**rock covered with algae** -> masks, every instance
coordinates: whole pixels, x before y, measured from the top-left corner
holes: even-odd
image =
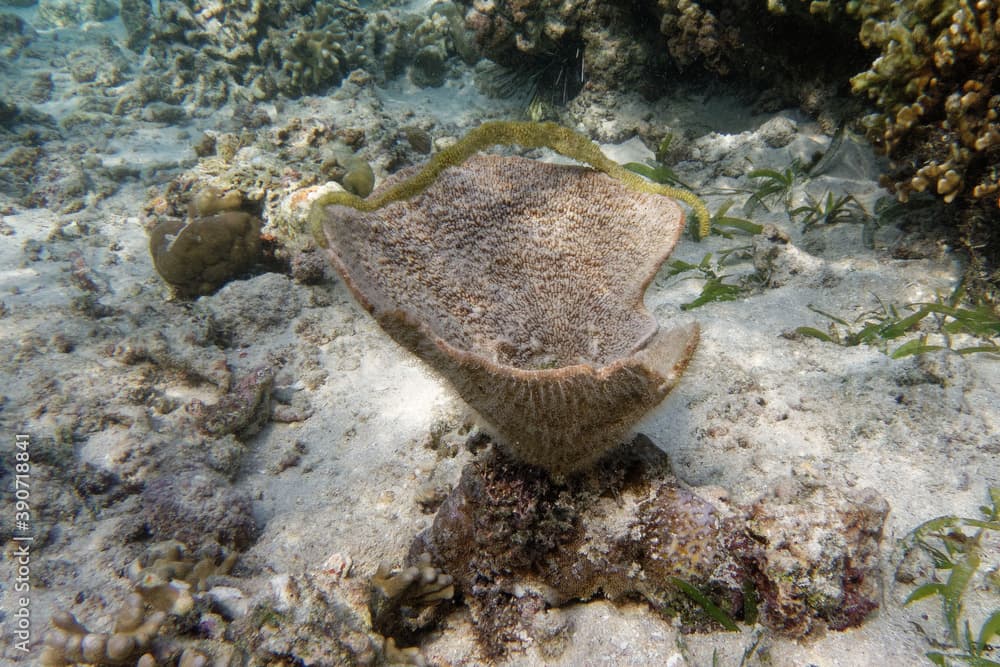
[[[666,617],[677,618],[683,631],[700,632],[719,628],[719,616],[710,615],[699,595],[724,613],[729,621],[759,622],[777,634],[798,638],[860,625],[880,604],[879,546],[888,505],[873,489],[840,490],[826,486],[807,467],[797,466],[793,475],[747,506],[727,502],[718,489],[689,488],[671,474],[665,455],[641,434],[631,449],[602,466],[560,481],[542,470],[493,455],[466,466],[460,480],[439,509],[431,526],[416,537],[409,556],[416,565],[429,555],[437,577],[444,572],[472,615],[478,638],[489,654],[500,655],[519,648],[545,610],[599,597],[619,602],[641,598]]]
[[[663,330],[642,304],[644,290],[677,241],[684,227],[683,209],[666,192],[619,168],[583,137],[556,125],[486,124],[420,171],[395,177],[365,200],[338,193],[319,198],[315,206],[313,220],[317,238],[354,294],[391,336],[442,374],[499,435],[503,445],[519,459],[561,474],[587,467],[620,442],[640,416],[662,401],[679,379],[697,344],[696,324]],[[544,144],[605,171],[512,158],[467,155],[490,143]],[[703,206],[695,206],[704,222]]]

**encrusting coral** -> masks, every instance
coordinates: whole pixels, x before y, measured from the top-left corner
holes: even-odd
[[[418,172],[398,175],[365,199],[341,192],[324,194],[315,203],[311,219],[316,237],[356,296],[389,334],[445,376],[501,437],[502,443],[520,459],[562,473],[584,468],[620,442],[633,424],[668,394],[689,362],[699,335],[695,324],[664,331],[642,306],[643,292],[683,231],[683,212],[668,195],[679,196],[693,205],[707,233],[707,210],[693,194],[649,183],[608,159],[587,138],[554,124],[487,123],[435,157]],[[515,158],[469,155],[494,143],[546,146],[605,172]]]

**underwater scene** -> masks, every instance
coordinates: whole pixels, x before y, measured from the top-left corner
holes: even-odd
[[[1000,5],[988,0],[0,0],[0,665],[183,667],[495,666],[836,667],[1000,666]]]

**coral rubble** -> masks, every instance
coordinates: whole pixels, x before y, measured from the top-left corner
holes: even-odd
[[[827,487],[814,471],[800,470],[798,475],[783,481],[751,505],[747,518],[748,530],[754,541],[765,546],[753,558],[755,583],[761,594],[761,623],[792,635],[811,634],[819,625],[838,630],[856,626],[878,606],[879,582],[875,574],[879,567],[879,542],[889,505],[873,489],[866,489],[848,494]]]
[[[49,28],[55,28],[76,27],[88,21],[106,21],[118,15],[118,6],[110,0],[40,0],[38,10],[38,22],[40,27]]]
[[[143,490],[141,516],[149,533],[157,540],[178,539],[195,548],[218,545],[229,548],[244,549],[253,542],[258,530],[249,497],[231,486],[224,478],[210,473],[192,472],[187,474],[157,477],[149,482]]]
[[[372,10],[353,0],[292,1],[268,0],[223,5],[211,0],[168,0],[158,3],[158,12],[152,12],[149,1],[130,0],[122,5],[122,16],[128,35],[128,46],[149,56],[147,75],[131,86],[119,110],[132,112],[155,100],[175,103],[185,100],[216,107],[230,101],[265,100],[281,95],[295,97],[324,93],[340,84],[354,71],[366,71],[380,82],[408,72],[412,81],[421,86],[440,86],[453,72],[452,60],[472,62],[479,57],[470,42],[457,7],[449,2],[436,2],[421,13]],[[170,80],[171,86],[159,85]]]
[[[367,603],[368,581],[357,578],[342,579],[340,575],[323,571],[291,575],[277,575],[271,578],[268,588],[253,597],[249,613],[233,622],[229,628],[252,655],[252,664],[281,664],[291,658],[301,663],[321,667],[336,667],[342,665],[423,664],[416,649],[399,650],[382,636],[372,631]],[[385,659],[390,652],[397,660]]]
[[[259,432],[269,419],[271,414],[271,393],[274,381],[274,373],[269,367],[261,367],[251,371],[237,382],[229,393],[220,398],[215,404],[205,405],[198,401],[192,403],[188,410],[195,416],[200,430],[209,435],[222,436],[232,433],[241,439],[245,439]]]

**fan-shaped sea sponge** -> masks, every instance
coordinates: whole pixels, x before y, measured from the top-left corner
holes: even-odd
[[[643,291],[675,244],[685,224],[682,210],[673,200],[632,173],[626,184],[590,169],[493,156],[465,157],[507,132],[502,142],[547,146],[615,175],[622,170],[585,138],[557,126],[513,123],[482,127],[418,172],[395,176],[365,201],[339,192],[319,199],[313,214],[314,229],[348,286],[391,336],[440,372],[498,433],[501,441],[518,459],[561,473],[584,468],[620,442],[635,422],[669,393],[687,364],[697,342],[698,330],[695,324],[663,331],[642,305]]]

